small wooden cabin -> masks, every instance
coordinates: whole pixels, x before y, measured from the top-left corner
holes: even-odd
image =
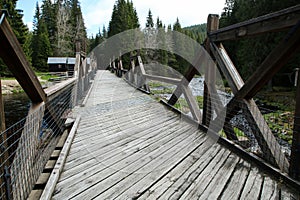
[[[75,63],[76,59],[75,58],[65,57],[48,57],[48,63],[47,61],[49,68],[49,72],[73,72],[74,70]]]

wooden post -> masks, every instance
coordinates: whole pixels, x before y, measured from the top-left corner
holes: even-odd
[[[212,112],[211,92],[211,88],[214,87],[215,81],[215,72],[216,74],[215,68],[211,67],[206,67],[205,75],[204,88],[203,110],[203,112],[202,125],[209,126],[211,118]],[[211,32],[219,29],[219,16],[217,15],[211,14],[208,16],[207,23],[207,35]],[[209,54],[211,54],[210,47],[210,40],[211,39],[207,38],[206,43],[206,49]]]
[[[291,177],[299,181],[300,181],[300,76],[298,76],[298,81],[296,93],[296,105],[294,119],[294,123],[293,138],[291,150],[291,156],[290,167],[289,172]]]
[[[80,52],[81,50],[81,41],[80,40],[76,40],[76,46],[75,49],[76,47],[75,51],[77,52]]]
[[[0,154],[1,152],[2,156],[0,156],[0,177],[1,175],[0,181],[0,185],[4,185],[4,187],[0,187],[0,190],[1,194],[5,194],[6,193],[5,184],[5,165],[6,167],[8,160],[7,162],[8,157],[6,141],[7,137],[6,133],[2,132],[5,131],[5,121],[4,106],[2,97],[2,93],[1,78],[0,80],[0,116],[1,114],[0,119]],[[2,155],[3,151],[5,151],[4,154],[3,153]]]
[[[5,129],[5,118],[4,107],[4,103],[2,97],[2,89],[1,80],[1,76],[0,78],[0,113],[1,111],[0,121],[1,125],[0,123],[0,132],[1,132],[5,131],[6,127]]]

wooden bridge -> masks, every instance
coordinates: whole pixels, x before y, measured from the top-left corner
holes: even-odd
[[[26,119],[14,126],[5,130],[3,126],[0,141],[1,146],[0,185],[1,199],[181,199],[300,199],[300,164],[299,160],[300,130],[300,88],[298,83],[292,151],[289,157],[284,154],[255,102],[252,98],[296,52],[300,46],[300,5],[218,30],[218,16],[210,15],[208,19],[208,36],[204,47],[215,60],[220,70],[228,82],[234,95],[224,107],[221,100],[214,95],[217,91],[214,76],[216,68],[208,68],[205,73],[203,109],[201,112],[188,84],[198,71],[191,67],[182,78],[163,77],[149,73],[139,54],[132,56],[130,70],[124,70],[120,59],[111,63],[110,71],[99,69],[99,60],[91,56],[91,62],[88,66],[85,54],[77,50],[74,77],[44,90],[29,67],[23,53],[5,18],[0,26],[1,46],[7,47],[7,51],[1,51],[0,55],[22,86],[32,101],[32,105]],[[222,41],[239,39],[276,31],[290,30],[287,37],[274,49],[249,80],[243,81],[222,45]],[[229,121],[241,111],[244,115],[263,154],[259,155],[246,152]],[[174,84],[176,88],[168,102],[158,101],[149,94],[148,80],[155,80]],[[173,107],[183,93],[192,115],[188,116]],[[225,118],[225,124],[220,124],[222,114]],[[201,57],[196,57],[195,63],[201,63]],[[219,103],[216,107],[213,98]],[[220,131],[226,134],[220,137]]]

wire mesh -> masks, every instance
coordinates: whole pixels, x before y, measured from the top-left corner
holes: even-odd
[[[50,101],[36,105],[32,105],[27,117],[17,123],[0,134],[0,199],[26,199],[30,193],[43,170],[53,151],[54,150],[59,139],[64,130],[64,123],[72,109],[74,107],[79,104],[86,94],[92,82],[91,81],[94,77],[96,70],[89,70],[86,75],[78,79],[75,84],[70,85],[66,87],[57,94]]]

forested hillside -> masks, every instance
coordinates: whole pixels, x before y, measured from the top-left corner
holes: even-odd
[[[22,20],[22,13],[16,9],[17,0],[9,0],[5,1],[0,1],[0,7],[8,10],[10,16],[7,18],[13,29],[29,61],[34,69],[38,71],[48,71],[47,60],[48,56],[75,56],[75,44],[77,40],[81,42],[84,47],[87,42],[87,36],[79,0],[57,0],[53,4],[51,0],[43,0],[40,6],[37,2],[33,23],[33,31],[30,32]],[[9,72],[1,60],[0,65],[1,75],[5,76],[9,75]]]
[[[238,41],[232,42],[228,42],[224,44],[231,58],[237,67],[243,78],[246,79],[250,76],[265,58],[286,34],[287,33],[271,33],[266,35],[250,39],[246,39]],[[226,6],[220,20],[220,26],[223,27],[253,18],[273,12],[295,5],[299,4],[299,0],[268,0],[260,1],[250,0],[244,1],[230,0],[226,0]],[[289,79],[288,75],[293,73],[293,69],[300,66],[300,57],[298,53],[295,58],[286,65],[283,70],[280,71],[273,79],[273,84],[283,86],[289,86],[293,83]]]

